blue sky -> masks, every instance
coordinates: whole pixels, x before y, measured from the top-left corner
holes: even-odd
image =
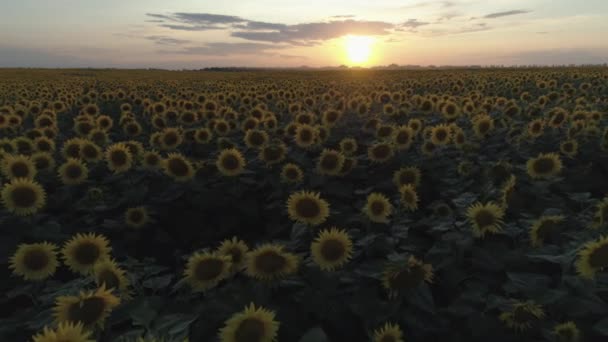
[[[348,64],[343,41],[344,35],[361,35],[373,37],[375,42],[368,65],[381,64],[541,64],[608,63],[608,1],[594,0],[579,1],[519,0],[470,1],[378,0],[323,1],[317,0],[300,1],[252,0],[194,1],[122,0],[90,1],[62,0],[48,1],[20,0],[3,2],[0,6],[0,67],[30,66],[35,67],[156,67],[177,69],[232,65],[261,66],[316,66]]]

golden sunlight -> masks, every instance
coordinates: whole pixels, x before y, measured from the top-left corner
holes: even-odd
[[[364,36],[349,36],[344,37],[345,51],[347,60],[349,64],[354,65],[363,65],[367,63],[370,59],[372,55],[373,46],[376,40],[372,37]]]

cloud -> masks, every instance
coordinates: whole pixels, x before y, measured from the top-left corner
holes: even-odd
[[[350,34],[357,35],[388,35],[398,26],[389,22],[346,19],[351,16],[337,16],[332,20],[325,22],[315,22],[290,25],[279,23],[273,23],[251,20],[235,16],[204,13],[186,13],[180,12],[171,14],[163,14],[147,13],[148,17],[167,21],[158,26],[174,30],[191,31],[228,30],[231,36],[247,40],[272,43],[286,43],[299,46],[308,46],[315,45],[321,42]]]
[[[510,10],[512,11],[497,12],[488,14],[482,17],[485,19],[492,19],[522,14],[530,13],[532,11],[524,10]]]
[[[242,55],[259,55],[264,54],[269,55],[273,55],[276,53],[270,53],[269,51],[284,49],[290,47],[286,45],[281,45],[260,43],[244,42],[231,43],[225,42],[210,42],[212,43],[207,43],[201,46],[193,46],[185,47],[180,50],[161,50],[160,53],[167,54],[192,55],[217,56]]]
[[[159,45],[183,45],[191,43],[191,41],[189,40],[178,39],[170,37],[164,36],[146,36],[145,39],[150,40],[154,42]]]
[[[457,5],[457,3],[453,1],[423,1],[425,2],[420,2],[400,7],[402,9],[412,9],[428,7],[433,7],[437,6],[441,8],[448,8],[453,7]]]
[[[431,23],[427,22],[422,22],[417,20],[419,19],[408,19],[408,21],[407,21],[400,26],[407,28],[414,29],[415,29],[421,26],[429,25]]]
[[[329,18],[342,19],[348,19],[353,18],[356,16],[354,15],[334,15],[336,16],[332,16]]]

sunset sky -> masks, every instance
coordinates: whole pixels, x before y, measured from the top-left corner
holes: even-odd
[[[340,1],[320,0],[295,1],[259,0],[185,0],[171,1],[149,0],[116,0],[94,1],[70,0],[20,0],[1,2],[0,7],[0,67],[52,67],[195,68],[214,66],[246,66],[259,67],[360,65],[365,66],[396,64],[442,65],[495,64],[513,65],[530,64],[608,63],[608,0],[549,0],[435,1],[413,0]]]

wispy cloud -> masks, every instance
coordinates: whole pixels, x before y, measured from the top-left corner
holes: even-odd
[[[508,11],[498,12],[488,14],[482,17],[485,19],[492,19],[504,17],[509,16],[524,14],[530,13],[532,11],[524,10],[512,10]]]

